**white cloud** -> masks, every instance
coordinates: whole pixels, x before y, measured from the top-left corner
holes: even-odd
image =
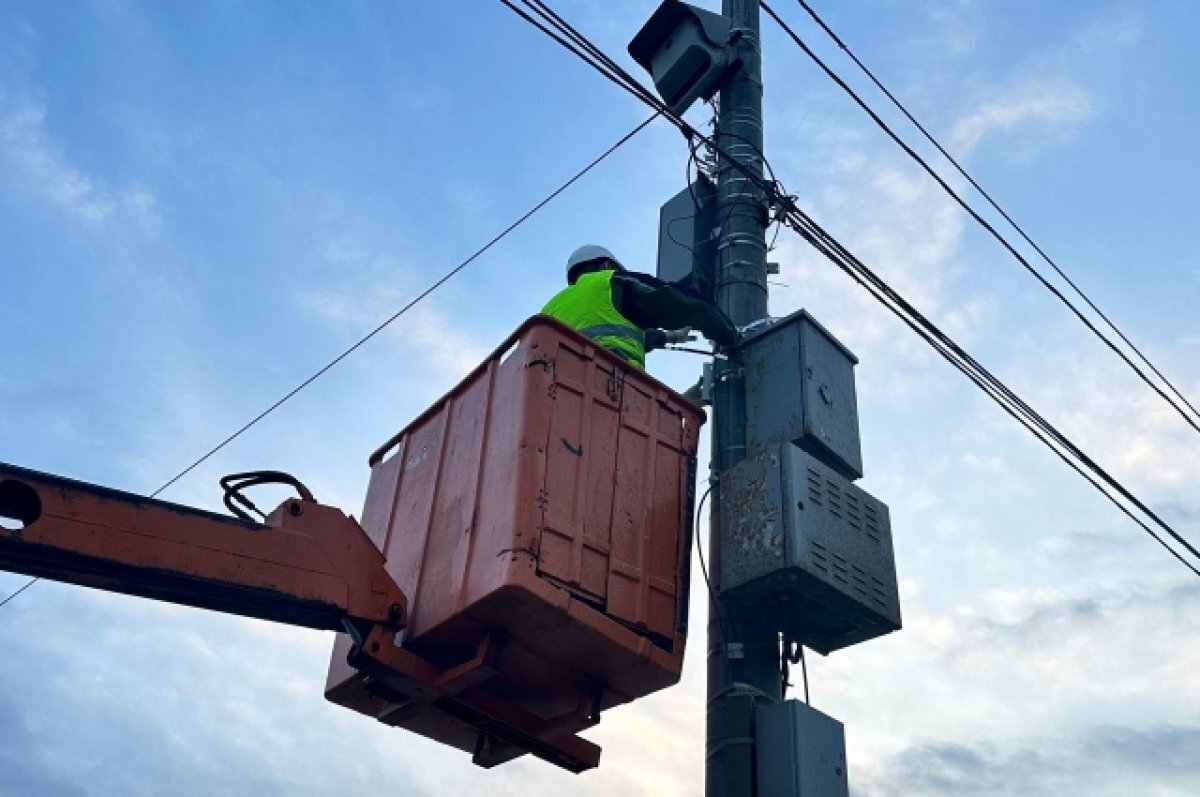
[[[960,282],[963,272],[961,245],[966,225],[965,217],[927,176],[896,158],[890,151],[857,144],[854,158],[844,157],[848,139],[836,135],[808,154],[827,171],[810,196],[801,198],[800,204],[870,268],[950,334],[969,343],[988,322],[993,302],[984,295],[965,291]],[[913,364],[927,365],[937,356],[906,330],[864,290],[805,243],[785,231],[772,258],[780,262],[782,286],[771,291],[774,314],[806,305],[862,359],[876,362],[876,378],[883,377],[888,393],[907,391]],[[880,360],[887,360],[896,367],[879,371]]]
[[[1145,25],[1138,11],[1131,7],[1112,9],[1101,14],[1083,25],[1073,36],[1070,43],[1085,55],[1104,54],[1114,49],[1129,48],[1141,43],[1145,37]]]
[[[912,419],[917,445],[886,462],[871,461],[869,489],[892,506],[901,579],[918,585],[904,590],[905,629],[898,634],[811,664],[818,707],[847,722],[852,789],[862,797],[966,794],[1145,793],[1187,795],[1186,776],[1128,759],[1090,772],[1082,765],[1105,738],[1154,737],[1156,728],[1189,722],[1173,695],[1192,703],[1187,662],[1195,658],[1194,594],[1178,591],[1186,572],[1051,456],[1028,442],[1008,418],[949,373],[916,338],[889,319],[865,293],[806,247],[785,238],[778,254],[789,288],[773,292],[789,310],[804,302],[863,359],[858,374],[865,426],[873,413],[896,447],[911,439],[888,422]],[[1121,366],[1073,328],[1063,336],[1047,305],[979,288],[984,266],[1014,267],[966,239],[964,217],[924,175],[898,165],[889,144],[838,130],[839,121],[821,117],[795,126],[807,149],[773,154],[791,183],[806,186],[802,205],[866,262],[971,351],[987,344],[985,363],[1149,499],[1178,504],[1180,518],[1195,510],[1186,488],[1200,481],[1193,434],[1144,387],[1125,378]],[[1025,151],[1029,138],[1069,136],[1095,117],[1104,100],[1099,86],[1075,78],[1059,63],[1029,79],[1021,67],[976,105],[959,105],[951,150],[958,155],[1000,138]],[[1046,783],[996,779],[1033,750]],[[1107,39],[1094,30],[1084,39],[1116,45],[1131,42],[1130,26],[1110,26]],[[1175,342],[1161,356],[1185,361],[1189,342]],[[1178,384],[1193,384],[1199,376],[1182,368]]]
[[[1039,81],[1031,81],[1003,90],[979,102],[953,125],[950,138],[953,151],[967,155],[985,139],[991,136],[1029,130],[1036,136],[1069,136],[1078,126],[1092,117],[1096,111],[1096,102],[1091,92],[1083,87],[1064,79]]]
[[[362,336],[406,305],[422,292],[434,280],[369,240],[367,235],[354,231],[329,234],[322,251],[329,278],[321,289],[302,292],[297,298],[305,309],[348,336]],[[456,316],[440,307],[439,297],[431,295],[407,311],[383,332],[391,346],[398,346],[406,358],[418,358],[428,366],[437,366],[441,371],[461,376],[480,362],[489,350],[469,332],[470,318]],[[411,365],[405,372],[412,373]]]
[[[131,223],[141,232],[154,233],[159,225],[156,197],[147,187],[135,185],[122,189],[110,188],[103,179],[75,166],[54,142],[46,131],[47,107],[44,103],[30,101],[0,88],[0,155],[9,168],[10,180],[18,181],[23,190],[48,202],[94,230],[114,222]]]
[[[961,58],[969,55],[976,50],[980,38],[986,31],[987,22],[983,5],[977,0],[927,0],[921,9],[933,30],[932,34],[920,42],[921,47],[933,48],[951,58]]]
[[[1043,148],[1045,140],[1068,140],[1100,111],[1109,81],[1104,79],[1104,68],[1112,65],[1115,51],[1131,49],[1144,38],[1144,25],[1138,11],[1127,7],[1103,10],[1083,23],[1072,33],[1058,43],[1030,54],[1014,69],[1010,78],[983,90],[953,125],[949,138],[951,150],[965,157],[989,138],[1004,137],[1010,151],[1024,157]]]
[[[1200,481],[1200,458],[1195,457],[1196,433],[1176,412],[1102,345],[1081,329],[1074,328],[1070,336],[1080,342],[1070,347],[1046,347],[1044,338],[1025,341],[1018,351],[1019,368],[1009,382],[1069,437],[1077,441],[1119,479],[1151,493],[1151,497],[1165,498]],[[1186,387],[1198,380],[1193,368],[1178,374],[1177,384]],[[1153,357],[1170,354],[1169,349],[1149,353]]]
[[[496,208],[497,203],[495,198],[489,192],[486,186],[479,182],[461,178],[456,178],[448,181],[443,190],[448,199],[450,207],[455,214],[467,221],[478,219]]]
[[[869,438],[871,488],[894,509],[906,624],[904,632],[812,663],[817,706],[847,722],[852,786],[863,797],[969,794],[1189,794],[1188,781],[1146,750],[1150,742],[1187,757],[1185,712],[1196,700],[1196,596],[1174,590],[1177,567],[1092,495],[1062,497],[1074,478],[1052,459],[1033,463],[1003,415],[984,403],[847,278],[785,234],[779,254],[788,288],[774,294],[785,311],[805,303],[863,358],[864,420],[888,431]],[[575,778],[528,759],[489,772],[473,768],[468,757],[323,702],[320,693],[328,636],[41,584],[37,599],[9,606],[0,627],[6,648],[0,722],[9,752],[0,765],[0,791],[23,770],[43,792],[67,775],[82,793],[346,794],[386,788],[413,795],[462,792],[507,795],[568,792],[581,796],[696,795],[703,779],[703,594],[697,580],[691,648],[683,685],[613,712],[588,736],[606,746],[600,771]],[[830,126],[809,153],[816,162],[799,182],[816,217],[958,339],[992,341],[1033,321],[1016,299],[978,291],[966,279],[971,250],[962,217],[927,179],[868,141]],[[1139,388],[1115,390],[1111,371],[1086,367],[1096,355],[1029,345],[1005,363],[1021,391],[1155,495],[1185,499],[1198,478],[1190,439]],[[301,289],[292,298],[347,344],[398,308],[427,284],[410,249],[360,230],[323,233],[321,290]],[[449,385],[486,352],[449,292],[413,309],[362,362],[375,371],[348,392],[384,395],[390,417],[405,416],[431,377]],[[39,171],[12,171],[25,190],[36,191],[34,173],[58,178],[61,187],[37,195],[85,224],[99,227],[139,211],[127,194],[73,164],[47,131],[45,107],[31,105],[33,116],[0,136],[0,154],[11,158],[12,143],[33,142]],[[164,365],[153,380],[171,383],[182,420],[160,439],[185,452],[231,424],[210,409],[214,388],[208,372],[180,373]],[[1080,124],[1047,100],[1043,109],[975,107],[962,115],[976,141]],[[301,422],[289,416],[288,438],[310,427],[325,449],[343,448],[349,420],[331,423],[328,401]],[[309,458],[325,480],[351,482],[365,471],[356,449],[352,466]],[[1003,98],[1015,105],[1039,96],[1030,82]],[[171,353],[185,371],[196,347],[182,345]],[[970,19],[979,3],[942,3]],[[331,502],[349,508],[358,497],[347,487]],[[377,409],[354,397],[355,422]],[[39,634],[69,617],[70,634]],[[917,450],[905,446],[908,432],[930,439]],[[1200,343],[1176,342],[1181,361]],[[1092,106],[1100,101],[1082,85],[1070,82]],[[1200,391],[1200,374],[1190,373],[1180,382]],[[1045,781],[1019,776],[1021,763]],[[29,662],[49,662],[49,678]]]

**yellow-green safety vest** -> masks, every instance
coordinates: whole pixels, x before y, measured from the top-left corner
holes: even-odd
[[[631,364],[645,370],[645,347],[643,330],[624,317],[612,303],[611,282],[615,270],[584,273],[576,281],[551,298],[542,309],[542,314],[553,317],[588,337]]]

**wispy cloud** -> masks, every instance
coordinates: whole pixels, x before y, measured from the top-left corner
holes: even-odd
[[[973,150],[987,137],[1026,131],[1039,136],[1068,136],[1096,113],[1096,103],[1090,91],[1079,85],[1063,79],[1044,81],[1032,81],[1004,90],[983,100],[957,120],[951,131],[950,141],[955,151],[966,154]]]
[[[1041,452],[1018,439],[1010,423],[847,278],[784,233],[777,255],[790,287],[773,293],[777,313],[806,304],[858,353],[869,489],[892,506],[907,628],[898,634],[810,663],[816,706],[846,722],[852,786],[859,797],[1088,794],[1189,794],[1194,793],[1199,600],[1160,551]],[[46,584],[6,609],[0,628],[0,736],[0,791],[75,794],[353,794],[382,788],[405,794],[484,793],[499,796],[567,792],[584,797],[679,797],[700,792],[703,775],[704,663],[703,616],[708,599],[696,581],[691,648],[683,685],[612,712],[587,735],[606,746],[601,771],[575,778],[529,758],[488,772],[470,766],[469,757],[324,702],[320,694],[330,639],[325,635]],[[823,116],[806,100],[790,110],[800,122],[781,126],[788,110],[769,113],[772,161],[809,210],[855,252],[1050,415],[1157,498],[1174,523],[1197,523],[1195,448],[1154,403],[1092,362],[1098,353],[1057,337],[1039,308],[989,282],[993,251],[976,247],[962,214],[859,119]],[[273,346],[224,347],[203,329],[231,321],[159,298],[164,324],[137,328],[154,367],[122,371],[115,401],[127,420],[105,421],[110,409],[78,414],[37,440],[126,436],[105,458],[160,452],[140,465],[150,488],[293,384],[312,370],[306,357],[281,362],[284,349],[308,352],[307,323],[321,330],[317,342],[337,351],[395,311],[439,274],[420,213],[366,213],[359,186],[321,186],[345,199],[338,219],[322,214],[321,198],[274,219],[294,248],[263,281],[287,291],[285,315],[304,318]],[[362,369],[348,385],[334,377],[261,427],[234,456],[286,464],[332,505],[356,507],[366,473],[361,454],[408,420],[487,352],[500,304],[536,304],[528,285],[513,284],[512,295],[470,295],[457,280],[407,316],[349,367]],[[956,0],[923,0],[914,6],[936,19],[929,53],[905,61],[938,100],[968,150],[1072,135],[1098,117],[1113,89],[1060,57],[992,71],[986,87],[940,67],[983,47],[994,5]],[[0,191],[79,230],[152,229],[159,204],[74,150],[57,116],[70,110],[36,92],[0,95]],[[1136,15],[1112,15],[1061,36],[1054,53],[1099,54],[1140,41]],[[0,389],[39,428],[64,406],[95,400],[63,384]],[[489,214],[495,200],[466,183],[430,185],[426,197],[460,199],[450,214]],[[629,15],[649,7],[629,0],[616,12],[608,4],[578,3],[579,14],[604,15],[613,53],[627,42]],[[1200,392],[1193,340],[1158,341],[1180,362],[1180,382]],[[189,244],[190,267],[237,279],[226,260]],[[212,498],[210,465],[171,495],[189,502]],[[153,424],[128,387],[170,406],[166,420]],[[623,209],[630,228],[651,239],[654,216]],[[270,202],[231,208],[262,228]],[[605,212],[597,204],[559,226],[584,224]],[[130,313],[142,317],[147,301],[143,273]],[[163,296],[204,296],[187,280]],[[126,428],[154,428],[143,446]],[[161,160],[184,162],[179,150],[163,148]],[[35,633],[67,622],[70,634]],[[163,188],[164,209],[177,200]]]
[[[0,156],[8,166],[9,182],[17,184],[20,189],[49,203],[90,228],[98,229],[114,222],[132,223],[140,232],[153,233],[160,226],[155,194],[144,186],[110,187],[103,178],[91,174],[74,164],[47,132],[47,106],[0,87]]]
[[[343,232],[326,234],[322,255],[326,268],[327,283],[319,290],[305,291],[297,299],[305,309],[348,336],[365,334],[415,298],[433,279],[370,240],[369,232]],[[446,372],[462,375],[481,361],[488,351],[485,345],[469,333],[470,319],[444,310],[438,297],[431,296],[409,310],[383,333],[392,345],[400,348],[406,358],[417,358]]]
[[[891,152],[857,142],[855,137],[831,136],[807,153],[824,173],[822,181],[800,203],[869,267],[951,333],[969,342],[988,318],[990,303],[984,294],[967,295],[958,283],[963,271],[960,250],[966,219],[927,176],[903,164]],[[823,321],[861,357],[893,362],[898,373],[911,370],[911,364],[929,362],[932,355],[913,335],[897,336],[899,325],[869,295],[804,243],[784,234],[772,257],[780,262],[782,285],[771,292],[774,312],[782,314],[781,308],[796,308],[820,295]],[[888,379],[887,391],[905,391],[907,379]]]
[[[1139,380],[1098,342],[1089,340],[1085,332],[1072,330],[1071,338],[1079,343],[1046,347],[1044,338],[1025,340],[1015,359],[1021,366],[1009,380],[1040,411],[1119,478],[1158,499],[1174,497],[1177,490],[1200,481],[1200,460],[1194,455],[1196,443],[1195,431],[1157,394]],[[1185,387],[1199,378],[1194,368],[1184,365],[1183,353],[1166,348],[1149,353],[1156,360],[1177,359],[1177,383]]]
[[[926,0],[921,9],[933,29],[933,33],[921,42],[925,46],[934,48],[950,57],[960,57],[967,56],[975,50],[979,40],[986,30],[986,17],[980,2],[976,0]]]
[[[1022,158],[1043,149],[1044,142],[1068,140],[1078,132],[1082,125],[1094,119],[1105,105],[1109,88],[1104,69],[1112,65],[1114,55],[1137,45],[1144,37],[1144,24],[1138,12],[1128,7],[1103,10],[1083,22],[1072,32],[1056,43],[1031,53],[1015,66],[1008,78],[977,91],[976,97],[953,125],[949,139],[954,151],[966,156],[988,139],[1001,138]]]
[[[874,416],[894,441],[914,441],[906,456],[882,465],[875,458],[867,487],[892,506],[907,627],[897,636],[810,663],[819,707],[848,722],[851,784],[859,797],[943,797],[947,795],[1188,794],[1197,761],[1187,775],[1132,753],[1089,771],[1087,761],[1107,743],[1155,738],[1160,730],[1176,758],[1195,728],[1184,706],[1195,704],[1186,663],[1199,655],[1193,611],[1200,594],[1179,587],[1185,571],[1012,424],[1011,419],[961,385],[911,333],[895,324],[860,289],[801,244],[784,244],[777,253],[790,288],[772,291],[790,307],[806,301],[863,359],[858,375],[865,425]],[[1050,305],[1010,292],[1001,253],[974,244],[963,216],[933,184],[852,119],[817,117],[809,110],[788,132],[805,141],[805,150],[772,149],[781,173],[804,188],[801,204],[869,265],[1117,474],[1187,524],[1193,502],[1185,490],[1200,479],[1192,433],[1141,385],[1130,383],[1092,342],[1063,332]],[[952,86],[937,109],[955,122],[943,140],[955,154],[966,158],[986,148],[1026,157],[1045,154],[1044,142],[1069,141],[1110,106],[1113,87],[1081,66],[1139,41],[1136,15],[1099,17],[981,86],[934,69],[933,83]],[[1185,362],[1189,343],[1174,341],[1162,355],[1182,362],[1173,372],[1185,386],[1199,378]],[[895,423],[920,400],[926,401],[910,439]],[[938,3],[936,7],[969,23],[979,4]],[[898,689],[889,687],[898,671],[909,674]]]
[[[1139,12],[1134,7],[1119,7],[1104,11],[1081,27],[1073,36],[1069,44],[1085,55],[1103,54],[1116,49],[1123,49],[1140,44],[1145,39],[1145,24]]]
[[[1084,793],[1105,797],[1135,793],[1179,797],[1191,794],[1195,779],[1200,776],[1200,758],[1194,754],[1200,742],[1200,726],[1151,724],[1143,726],[1097,726],[1080,735],[1032,737],[1010,745],[991,743],[967,744],[957,741],[931,740],[914,745],[894,757],[884,774],[858,793],[865,797],[947,795],[1020,795],[1030,797]]]

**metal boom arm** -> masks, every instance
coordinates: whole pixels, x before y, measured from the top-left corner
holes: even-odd
[[[445,669],[399,646],[397,635],[409,619],[407,599],[385,568],[383,555],[357,522],[335,508],[320,505],[302,489],[302,497],[282,502],[261,524],[0,463],[0,569],[121,593],[315,629],[350,632],[349,664],[362,674],[365,696],[386,695],[396,706],[376,719],[394,725],[407,715],[435,710],[481,732],[482,745],[473,758],[481,766],[492,766],[527,752],[575,773],[596,766],[601,749],[561,727],[513,707],[477,687],[496,673],[492,666],[501,642],[486,635],[473,659]],[[593,725],[595,708],[581,707]]]
[[[345,620],[355,622],[365,630],[377,624],[399,630],[406,620],[407,600],[385,569],[383,556],[354,519],[306,497],[285,501],[260,524],[0,463],[0,569],[111,591],[315,629],[344,630]]]

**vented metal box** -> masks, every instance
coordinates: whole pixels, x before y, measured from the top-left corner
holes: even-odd
[[[856,357],[807,313],[801,310],[748,337],[742,346],[747,408],[747,443],[750,451],[770,449],[782,442],[792,441],[850,480],[861,478],[863,473],[853,367],[857,362]]]
[[[751,455],[721,476],[719,498],[723,539],[720,580],[721,594],[749,615],[777,618],[778,629],[823,654],[900,629],[901,619],[888,507],[800,448],[787,443]]]
[[[757,747],[757,779],[762,797],[849,797],[848,779],[843,726],[840,722],[796,700],[788,700],[779,703],[757,707],[755,711],[755,732]]]
[[[600,712],[677,682],[684,652],[695,456],[703,411],[661,383],[551,318],[531,318],[458,386],[375,453],[361,526],[386,556],[386,568],[411,601],[402,646],[441,671],[453,673],[472,665],[469,678],[453,678],[461,690],[453,702],[396,698],[346,662],[351,640],[339,634],[325,692],[329,700],[477,754],[476,761],[490,766],[522,751],[497,746],[478,729],[513,726],[512,717],[521,716],[523,738],[558,739],[594,724]],[[470,664],[488,646],[486,667]]]

